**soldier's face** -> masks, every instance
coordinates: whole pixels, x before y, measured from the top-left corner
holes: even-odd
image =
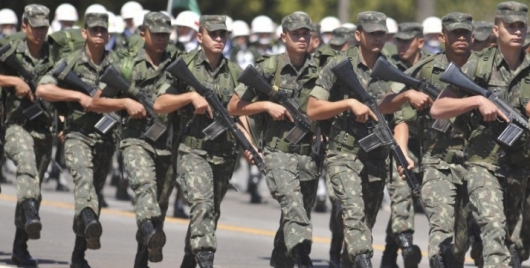
[[[169,43],[169,33],[152,33],[149,29],[145,29],[145,30],[142,35],[144,39],[146,49],[152,51],[156,53],[163,53],[166,49]]]
[[[22,30],[26,33],[27,39],[28,42],[37,45],[43,45],[46,39],[46,36],[48,31],[48,27],[46,26],[38,27],[34,27],[28,24],[22,24]]]
[[[355,38],[357,42],[363,51],[370,51],[376,53],[380,53],[386,41],[386,34],[384,31],[366,32],[362,30],[357,30],[355,33]]]
[[[204,28],[202,28],[200,33],[197,35],[197,39],[200,44],[204,50],[213,53],[222,53],[226,43],[227,39],[227,31],[225,30],[209,31]]]
[[[448,31],[444,29],[442,34],[440,34],[440,41],[445,44],[446,50],[450,50],[456,54],[466,54],[470,51],[473,40],[473,36],[471,31],[464,29],[456,29],[452,31]]]
[[[412,59],[417,56],[423,46],[424,42],[424,38],[416,37],[408,40],[397,38],[395,38],[395,41],[399,58],[402,60],[407,61]]]
[[[497,37],[498,43],[503,46],[517,48],[515,49],[520,49],[522,46],[524,44],[527,32],[527,24],[522,22],[506,23],[502,19],[498,25],[494,25],[493,30],[494,33]]]
[[[311,38],[311,33],[309,29],[303,28],[299,29],[285,32],[281,34],[281,38],[285,45],[287,51],[291,53],[304,54],[307,52]]]
[[[106,28],[97,26],[98,27],[93,27],[86,29],[85,28],[82,32],[83,37],[87,40],[87,44],[98,47],[104,47],[107,42],[109,38],[109,34],[107,29]]]

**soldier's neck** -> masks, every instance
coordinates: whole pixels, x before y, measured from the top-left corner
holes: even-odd
[[[287,52],[291,65],[298,69],[303,66],[304,62],[305,62],[306,54],[291,52],[292,53]]]
[[[90,46],[87,43],[86,49],[86,53],[88,57],[94,64],[99,65],[100,65],[103,60],[104,51],[104,47],[95,48]]]
[[[212,70],[216,70],[220,63],[221,55],[221,53],[215,53],[208,51],[204,50],[204,48],[203,47],[204,54]]]
[[[35,44],[28,42],[27,41],[27,45],[30,53],[33,58],[37,59],[41,57],[42,47],[42,45]]]
[[[407,67],[409,68],[413,66],[413,65],[419,61],[421,55],[422,54],[418,51],[414,57],[412,57],[408,60],[404,61]]]
[[[371,71],[375,63],[380,55],[380,53],[379,52],[375,52],[375,53],[371,51],[363,50],[361,46],[358,47],[360,53],[359,54],[361,61],[364,65],[365,64]]]
[[[154,66],[156,67],[160,64],[163,54],[164,53],[159,53],[154,51],[150,51],[146,49],[145,51],[146,53],[146,57],[149,62]]]
[[[470,54],[471,56],[471,51],[470,51],[465,54],[457,54],[449,50],[446,50],[446,55],[448,62],[454,62],[457,66],[461,67],[466,63],[469,58]]]
[[[512,71],[517,69],[521,64],[521,55],[522,49],[517,49],[510,47],[506,47],[499,43],[498,47],[504,59],[508,64],[510,68]]]

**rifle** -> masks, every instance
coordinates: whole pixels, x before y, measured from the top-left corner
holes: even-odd
[[[266,166],[261,157],[241,131],[232,117],[230,116],[225,108],[211,89],[207,88],[199,82],[189,70],[185,62],[180,57],[169,65],[166,70],[167,71],[178,79],[183,81],[187,84],[195,89],[195,91],[205,98],[212,109],[214,113],[214,121],[210,126],[206,127],[203,131],[207,139],[213,140],[222,133],[227,130],[234,136],[240,146],[245,150],[250,152],[256,165],[262,174],[266,175]]]
[[[367,105],[376,116],[378,120],[377,122],[371,121],[372,127],[372,134],[359,140],[359,144],[367,153],[383,145],[389,146],[392,156],[396,161],[397,164],[403,168],[408,183],[413,195],[415,196],[424,210],[427,211],[425,204],[421,196],[421,184],[420,184],[412,171],[407,169],[408,163],[401,149],[394,138],[392,132],[387,123],[386,120],[379,110],[376,100],[368,94],[368,93],[360,83],[356,75],[353,71],[353,67],[349,59],[345,59],[336,66],[331,69],[339,81],[340,81],[353,91],[358,98],[366,105]],[[427,212],[426,214],[429,221],[429,218]]]
[[[97,87],[92,87],[88,85],[84,82],[73,72],[71,70],[64,74],[63,71],[69,65],[65,62],[62,62],[57,69],[53,72],[53,76],[59,80],[76,89],[81,91],[81,92],[93,97],[97,91]],[[99,133],[105,134],[118,123],[120,119],[119,115],[113,112],[105,114],[103,116],[94,126]]]
[[[10,44],[6,44],[0,48],[0,61],[5,64],[10,68],[16,71],[24,80],[29,86],[32,93],[35,97],[35,102],[31,103],[26,97],[22,100],[27,103],[29,102],[29,108],[23,109],[23,113],[30,121],[40,116],[44,111],[42,102],[35,94],[37,85],[35,79],[36,79],[35,75],[27,71],[21,63],[16,57],[13,49]]]
[[[155,142],[159,137],[165,133],[166,127],[164,123],[160,121],[153,107],[153,102],[146,93],[142,91],[138,91],[137,93],[132,96],[140,102],[144,107],[147,113],[147,120],[152,122],[147,128],[141,135],[141,138],[147,138],[152,141]],[[130,84],[111,66],[106,68],[103,74],[100,78],[100,81],[104,82],[109,86],[117,89],[121,92],[127,94]]]
[[[499,97],[497,93],[491,92],[475,84],[469,77],[464,74],[458,66],[451,62],[449,66],[440,78],[441,81],[455,86],[473,95],[480,95],[485,97],[495,104],[509,119],[508,125],[498,137],[497,141],[509,147],[511,147],[515,141],[519,138],[524,131],[530,131],[530,127],[528,124],[528,119]]]
[[[309,132],[311,132],[311,123],[305,114],[299,111],[299,108],[292,98],[287,97],[286,95],[278,91],[277,86],[271,86],[258,72],[253,66],[249,65],[241,74],[238,79],[238,82],[243,83],[271,97],[281,105],[284,106],[293,117],[295,126],[285,135],[284,139],[292,144],[296,144]]]
[[[439,95],[441,90],[437,88],[431,83],[425,79],[417,79],[411,76],[404,73],[400,70],[394,67],[383,57],[379,57],[374,66],[371,73],[371,76],[382,80],[398,82],[423,93],[427,94],[431,99],[436,100]],[[449,119],[436,119],[432,125],[431,128],[441,132],[446,133],[451,125]]]

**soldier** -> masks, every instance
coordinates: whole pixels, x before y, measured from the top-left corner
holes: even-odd
[[[176,163],[177,181],[190,207],[190,222],[185,240],[185,254],[181,267],[195,267],[198,263],[200,268],[213,267],[214,255],[217,249],[217,244],[215,232],[220,214],[220,205],[229,187],[229,183],[237,156],[237,152],[234,138],[225,132],[213,140],[207,140],[202,130],[212,123],[212,111],[206,100],[189,86],[178,81],[178,94],[163,94],[171,92],[161,92],[155,103],[156,112],[169,113],[177,111],[181,124],[180,143],[173,154],[177,155]],[[200,18],[200,25],[197,36],[201,48],[181,57],[195,77],[213,91],[219,98],[223,105],[227,105],[228,101],[231,97],[241,70],[235,63],[229,61],[221,54],[228,38],[224,15],[205,15]]]
[[[35,75],[34,81],[24,81],[19,73],[4,64],[1,65],[0,85],[6,95],[6,121],[5,152],[8,158],[12,160],[17,167],[16,175],[17,185],[17,203],[15,215],[16,234],[13,247],[12,260],[15,264],[25,266],[37,266],[37,261],[31,257],[27,249],[27,239],[39,239],[42,226],[38,212],[41,199],[40,185],[46,168],[50,160],[52,135],[50,129],[52,119],[48,105],[39,105],[45,111],[32,120],[26,117],[23,111],[33,106],[36,99],[33,90],[28,84],[33,84],[54,66],[49,55],[49,48],[46,42],[46,36],[49,25],[49,9],[41,5],[32,4],[25,7],[22,25],[22,29],[25,33],[26,37],[14,41],[10,44],[12,49],[6,52],[3,57],[10,55],[15,57],[27,71]]]
[[[292,267],[296,263],[300,267],[313,267],[309,255],[311,250],[312,236],[312,228],[310,220],[310,212],[314,203],[318,179],[316,162],[311,153],[313,139],[312,135],[306,134],[298,144],[291,144],[282,137],[294,127],[292,115],[283,107],[268,96],[242,84],[236,88],[236,93],[232,98],[228,106],[230,114],[243,115],[262,114],[262,120],[258,120],[255,124],[263,124],[264,161],[269,169],[266,179],[271,195],[279,202],[281,209],[280,225],[274,240],[274,247],[271,258],[271,267]],[[286,52],[262,58],[258,63],[257,68],[264,78],[283,93],[291,97],[299,106],[301,110],[305,109],[307,98],[317,78],[317,67],[311,56],[307,51],[309,45],[312,27],[310,18],[306,13],[296,12],[282,18],[283,31],[281,37],[286,47]]]
[[[10,9],[6,8],[0,10],[0,38],[4,38],[9,36],[14,33],[17,32],[18,19],[14,11]]]
[[[496,38],[493,32],[493,23],[485,21],[477,21],[473,23],[473,33],[474,39],[472,47],[472,51],[480,51],[488,47],[496,45]]]
[[[75,212],[73,228],[76,238],[71,267],[88,267],[88,263],[84,258],[85,249],[99,249],[102,227],[98,220],[101,206],[98,200],[105,182],[115,145],[111,130],[106,135],[96,132],[94,126],[102,115],[90,112],[92,97],[86,93],[75,89],[49,72],[40,80],[36,96],[51,102],[68,101],[65,137],[65,162],[74,178],[75,188]],[[70,55],[56,64],[57,67],[67,63],[59,78],[63,77],[71,71],[80,77],[82,81],[91,87],[98,87],[98,79],[106,67],[116,60],[115,53],[105,51],[105,44],[108,39],[108,13],[90,13],[85,15],[85,26],[81,33],[86,40],[86,46]]]
[[[129,89],[119,95],[114,88],[103,85],[94,97],[92,105],[94,111],[109,112],[126,109],[128,115],[123,126],[120,147],[129,184],[135,194],[134,201],[138,229],[136,236],[138,247],[135,259],[135,267],[147,267],[147,261],[154,262],[159,262],[163,260],[162,248],[166,241],[163,224],[169,201],[169,197],[174,186],[174,181],[171,165],[171,153],[167,145],[173,138],[172,131],[168,130],[156,139],[147,137],[146,130],[150,129],[154,123],[158,121],[163,124],[168,124],[168,117],[151,113],[146,118],[146,110],[152,109],[148,104],[144,105],[138,102],[141,96],[153,100],[159,92],[170,86],[166,81],[164,70],[173,57],[166,49],[169,42],[169,37],[171,30],[170,18],[159,12],[150,12],[145,15],[143,24],[140,28],[140,34],[145,42],[144,46],[135,57],[123,59],[117,69],[121,74],[131,85]],[[107,98],[102,96],[116,96],[120,98]]]
[[[454,87],[448,87],[433,104],[430,114],[435,118],[449,118],[457,116],[455,122],[461,129],[468,129],[467,166],[468,171],[465,176],[472,212],[480,227],[483,244],[483,253],[484,267],[498,267],[519,266],[516,241],[511,236],[521,212],[521,204],[530,170],[528,155],[528,133],[524,133],[510,148],[495,141],[505,127],[506,115],[492,102],[480,95],[470,96]],[[528,101],[530,95],[529,80],[530,61],[522,48],[527,33],[527,6],[517,2],[503,2],[498,4],[495,16],[495,24],[493,29],[498,41],[498,47],[487,48],[479,54],[473,54],[462,70],[480,86],[498,94],[499,98],[503,99],[516,110],[528,116],[530,112]],[[480,118],[471,115],[470,110],[482,114]]]

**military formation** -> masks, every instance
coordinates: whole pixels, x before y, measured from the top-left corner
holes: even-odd
[[[18,266],[37,266],[28,249],[27,240],[39,238],[43,227],[38,213],[42,198],[40,187],[51,160],[53,139],[60,140],[65,166],[74,179],[75,212],[72,227],[75,234],[70,267],[90,267],[84,252],[101,248],[100,241],[104,228],[99,219],[103,204],[102,191],[114,158],[119,160],[124,180],[118,184],[132,189],[137,225],[135,267],[148,267],[149,262],[162,262],[166,238],[164,223],[173,189],[179,191],[177,202],[189,204],[189,224],[184,243],[185,254],[180,267],[213,267],[217,248],[216,231],[222,200],[231,186],[230,180],[241,155],[248,161],[250,168],[249,190],[252,204],[263,202],[256,188],[260,178],[264,178],[271,196],[279,203],[281,212],[270,258],[271,267],[313,267],[311,210],[325,211],[326,195],[331,202],[330,267],[372,267],[372,232],[386,189],[390,197],[391,216],[388,223],[381,268],[396,268],[401,253],[405,268],[417,267],[422,258],[421,249],[413,243],[415,211],[422,211],[429,221],[428,259],[431,267],[463,267],[468,249],[477,267],[519,267],[530,255],[530,81],[530,36],[527,15],[529,6],[516,2],[501,2],[492,12],[493,22],[475,21],[470,13],[452,12],[440,18],[430,17],[423,22],[397,22],[378,11],[360,11],[354,25],[329,16],[315,24],[303,10],[286,15],[277,27],[268,16],[257,16],[251,24],[222,15],[201,15],[183,10],[174,20],[167,12],[148,11],[132,0],[122,7],[120,18],[96,3],[86,8],[81,27],[75,26],[79,18],[73,5],[60,5],[51,24],[49,7],[37,4],[26,5],[17,33],[18,18],[11,9],[0,10],[0,74],[3,154],[16,164],[17,203],[14,220],[16,228],[11,260]]]

